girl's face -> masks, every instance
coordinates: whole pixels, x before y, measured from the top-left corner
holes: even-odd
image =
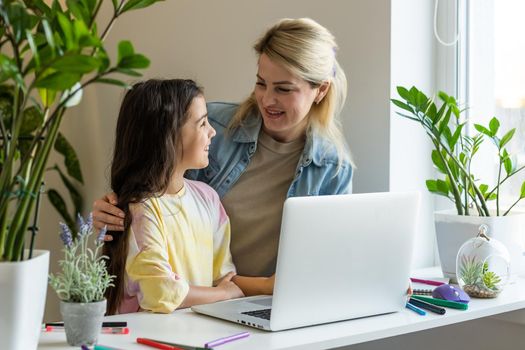
[[[216,134],[215,129],[209,124],[207,110],[205,100],[203,96],[196,96],[193,100],[188,110],[189,118],[183,126],[181,132],[181,138],[182,148],[180,148],[178,153],[179,159],[178,166],[184,170],[191,169],[200,169],[205,167],[209,164],[208,152],[212,137]]]
[[[293,74],[280,65],[274,62],[265,54],[261,54],[258,64],[257,80],[254,92],[258,107],[263,119],[263,125],[264,131],[277,141],[284,142],[289,142],[298,139],[304,135],[307,125],[307,116],[313,103],[324,97],[325,84],[318,87],[313,87],[305,80]]]

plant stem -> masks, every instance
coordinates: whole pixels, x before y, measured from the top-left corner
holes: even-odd
[[[26,189],[22,195],[22,200],[15,213],[12,224],[9,229],[7,240],[7,259],[11,260],[16,257],[20,256],[22,250],[25,237],[25,230],[28,224],[29,217],[28,213],[32,210],[36,198],[34,196],[43,176],[46,161],[58,134],[59,127],[65,108],[56,111],[58,117],[54,118],[54,122],[50,129],[50,131],[44,141],[43,148],[39,153],[34,165],[32,175]]]
[[[93,27],[93,25],[103,2],[103,0],[99,0],[93,13],[88,24],[89,29],[91,30]]]
[[[525,165],[521,167],[505,177],[500,183],[499,181],[499,186],[500,186],[508,179],[517,173],[524,169],[525,169]],[[486,195],[489,196],[494,193],[495,190],[496,192],[497,186],[496,186]]]
[[[500,157],[498,173],[498,177],[496,189],[496,216],[499,216],[499,212],[500,194],[500,186],[501,176],[502,166],[503,164],[501,156]]]
[[[524,198],[521,197],[513,203],[507,211],[504,211],[506,212],[502,215],[505,216],[506,216],[519,201],[522,201],[520,200]]]
[[[469,175],[468,177],[468,173],[461,163],[456,158],[447,148],[438,137],[433,136],[443,147],[445,151],[456,164],[461,171],[466,175],[469,181],[469,186],[471,186],[479,200],[480,201],[481,207],[485,216],[490,216],[490,213],[486,205],[486,202],[483,195],[475,184],[473,180]]]
[[[121,0],[120,4],[114,12],[114,13],[110,21],[103,32],[103,33],[101,36],[101,41],[103,42],[111,29],[113,25],[115,20],[117,19],[120,14],[120,10],[121,10],[123,6],[125,1],[123,0]]]

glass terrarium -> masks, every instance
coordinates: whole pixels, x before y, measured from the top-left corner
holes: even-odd
[[[502,243],[495,239],[488,237],[488,226],[481,224],[477,237],[472,238],[465,242],[459,249],[456,263],[457,269],[456,273],[459,286],[468,294],[473,297],[482,298],[494,298],[501,292],[507,283],[510,275],[510,258],[508,250]]]

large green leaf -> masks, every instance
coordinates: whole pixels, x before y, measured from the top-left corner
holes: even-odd
[[[433,162],[433,163],[436,167],[441,173],[446,174],[446,169],[445,164],[440,156],[439,151],[435,150],[433,150],[431,154],[431,158]]]
[[[69,175],[74,178],[81,183],[83,183],[83,178],[78,158],[74,149],[64,136],[59,132],[54,147],[56,151],[63,155],[65,158],[64,163],[65,161],[66,168]]]
[[[24,6],[17,2],[12,2],[6,6],[7,15],[9,19],[11,25],[15,40],[18,44],[24,38],[26,34],[26,30],[30,30],[35,27],[39,20],[37,16],[31,15]]]
[[[398,86],[397,89],[397,91],[400,97],[401,97],[406,101],[410,103],[412,103],[410,92],[405,88],[401,86]]]
[[[70,12],[72,13],[74,17],[87,23],[90,21],[90,13],[83,2],[84,1],[74,0],[66,0],[66,3]]]
[[[134,50],[133,46],[131,42],[126,40],[124,40],[119,42],[118,46],[117,65],[120,65],[121,60],[126,57],[128,57],[134,55]]]
[[[147,7],[155,3],[161,1],[165,1],[163,0],[130,0],[128,1],[127,1],[123,8],[122,7],[121,13],[132,10],[136,10],[138,9]]]
[[[510,157],[506,149],[504,149],[503,152],[503,159],[502,159],[505,171],[508,177],[511,174],[514,169],[514,166]]]
[[[502,137],[499,145],[500,149],[504,147],[512,138],[513,137],[516,130],[515,128],[514,128],[509,131]]]
[[[461,135],[462,130],[465,124],[466,123],[462,123],[462,124],[457,125],[456,129],[454,132],[454,133],[450,139],[449,146],[452,152],[455,150],[455,147]]]
[[[104,72],[109,68],[110,64],[110,60],[105,49],[101,46],[100,46],[98,50],[96,52],[94,57],[98,59],[99,63],[98,73]]]
[[[444,115],[444,117],[443,119],[439,121],[438,129],[440,134],[442,134],[445,129],[446,128],[447,128],[450,121],[452,110],[453,109],[449,108]],[[450,144],[451,140],[451,138],[448,138],[447,141],[448,144]]]
[[[61,91],[66,90],[70,88],[80,81],[81,77],[81,74],[64,72],[57,71],[46,76],[36,82],[36,88],[43,88],[57,91]]]
[[[449,95],[442,91],[439,91],[438,96],[444,103],[445,106],[448,103],[449,99]]]
[[[398,107],[403,109],[413,114],[414,114],[414,110],[410,106],[406,104],[401,101],[395,99],[391,99],[391,102]]]
[[[93,15],[95,9],[98,1],[96,0],[82,0],[82,1],[88,10],[91,15]],[[99,0],[102,1],[104,0]]]
[[[67,50],[74,50],[78,48],[76,44],[75,45],[74,35],[74,31],[72,22],[68,19],[68,17],[60,12],[57,15],[58,22],[60,26],[61,27]]]
[[[125,74],[131,76],[137,77],[141,77],[143,75],[139,72],[135,71],[131,69],[117,68],[116,70],[117,72]]]
[[[87,26],[86,23],[80,20],[75,20],[73,24],[73,29],[75,38],[78,44],[82,48],[87,47],[91,47],[100,46],[101,41],[97,36],[92,34],[90,30]]]
[[[443,195],[448,196],[448,194],[450,191],[448,183],[445,181],[437,179],[437,188],[438,192],[442,193]]]
[[[475,129],[479,132],[490,137],[492,136],[491,131],[485,127],[479,124],[474,124]]]
[[[21,86],[25,86],[21,73],[18,68],[14,60],[4,54],[0,53],[0,83],[1,83],[9,79],[13,79]]]
[[[68,212],[67,207],[65,202],[58,192],[54,188],[47,191],[48,198],[53,207],[55,208],[62,217],[67,225],[74,230],[75,226],[75,221],[71,217],[71,216]]]
[[[150,66],[150,60],[146,57],[140,54],[136,54],[134,55],[122,58],[122,60],[118,63],[119,68],[130,69],[144,69]]]
[[[431,119],[434,124],[436,123],[437,115],[438,111],[436,105],[432,102],[431,102],[426,110],[426,115]]]
[[[55,61],[51,67],[52,68],[64,73],[68,73],[85,74],[91,72],[95,70],[99,67],[100,63],[98,59],[89,56],[77,54],[69,54],[59,58]]]
[[[429,100],[427,97],[423,92],[419,91],[418,90],[416,97],[416,105],[421,111],[425,111],[427,109]]]
[[[42,21],[42,25],[47,42],[49,45],[53,54],[55,53],[55,48],[56,46],[54,38],[54,34],[50,24],[47,19],[43,19]]]
[[[40,67],[40,58],[37,46],[37,41],[29,29],[27,29],[25,35],[26,33],[26,37],[28,44],[28,45],[31,49],[36,67],[38,70]]]
[[[490,121],[489,123],[489,127],[491,134],[491,136],[496,136],[497,133],[499,129],[500,125],[500,123],[497,118],[493,117]]]
[[[524,181],[521,187],[520,194],[520,199],[521,199],[525,198],[525,181]]]
[[[429,192],[447,197],[448,197],[448,186],[446,182],[442,180],[426,180],[426,185]]]
[[[50,107],[54,102],[58,93],[54,90],[44,89],[38,89],[38,92],[40,96],[42,101],[43,107]]]

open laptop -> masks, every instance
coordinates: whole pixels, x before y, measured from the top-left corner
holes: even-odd
[[[195,312],[270,331],[276,331],[400,311],[405,305],[420,198],[419,193],[372,193],[367,194],[297,197],[286,199],[284,206],[273,296],[260,296],[236,299],[191,307]]]

